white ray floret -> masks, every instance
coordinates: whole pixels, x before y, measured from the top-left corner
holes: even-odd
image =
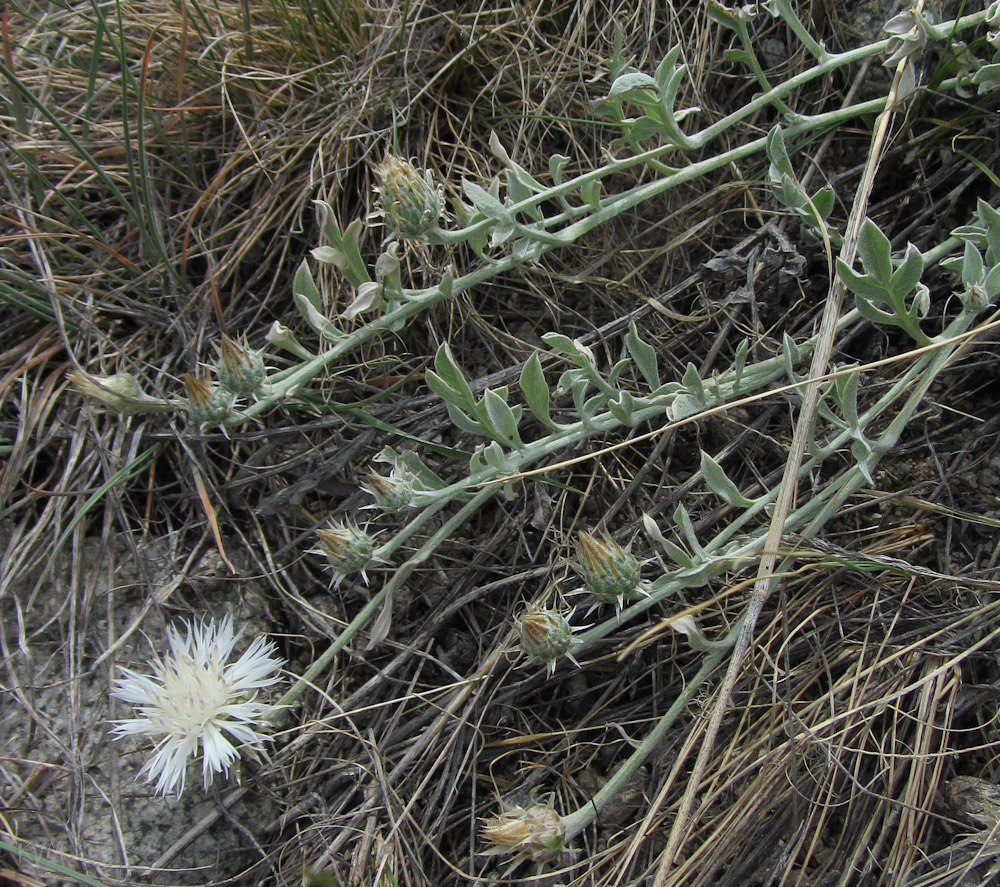
[[[115,722],[115,739],[130,735],[147,736],[155,742],[154,752],[138,774],[156,782],[156,792],[166,794],[176,789],[178,796],[184,791],[187,762],[202,752],[204,785],[207,789],[217,772],[226,774],[243,751],[252,757],[263,751],[262,743],[271,739],[260,731],[274,706],[255,701],[259,691],[278,682],[283,660],[274,657],[275,645],[262,637],[255,639],[236,662],[227,662],[240,634],[234,634],[232,619],[228,615],[220,621],[183,623],[185,636],[175,627],[168,628],[169,656],[153,659],[151,677],[123,667],[111,691],[112,696],[136,707],[137,717]]]

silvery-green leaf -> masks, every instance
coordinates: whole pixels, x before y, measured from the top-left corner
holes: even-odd
[[[489,240],[489,245],[491,249],[495,249],[507,242],[514,234],[516,230],[516,225],[512,224],[501,224],[494,227],[490,233]]]
[[[985,257],[988,264],[992,266],[1000,263],[1000,212],[980,197],[977,207],[977,214],[983,226],[986,243]]]
[[[580,189],[581,195],[583,199],[592,209],[597,210],[600,208],[600,202],[601,182],[597,180],[593,181],[589,181],[583,184]]]
[[[303,260],[294,274],[292,289],[294,296],[299,296],[306,300],[316,311],[323,313],[323,301],[307,263]],[[308,322],[309,317],[304,315]]]
[[[661,93],[667,94],[670,88],[671,82],[677,71],[677,64],[680,54],[680,44],[675,44],[666,54],[657,67],[655,74],[655,81]]]
[[[838,415],[834,412],[824,398],[832,386],[828,385],[824,391],[824,396],[817,402],[817,415],[824,421],[840,429],[847,429],[847,423]]]
[[[592,366],[596,364],[592,351],[587,346],[560,333],[549,332],[542,335],[542,340],[553,349],[571,358],[576,365],[582,367],[587,365]]]
[[[794,172],[787,153],[781,128],[776,125],[769,131],[766,141],[766,153],[772,166],[768,176],[774,183],[780,183],[782,173],[794,179]]]
[[[481,212],[487,217],[508,225],[513,225],[513,219],[509,211],[499,199],[473,182],[463,179],[462,186],[464,192],[475,208]]]
[[[462,431],[479,436],[491,437],[488,430],[479,422],[471,417],[462,409],[457,406],[452,402],[446,400],[446,406],[451,422]]]
[[[860,372],[852,372],[836,376],[833,381],[833,396],[848,426],[856,429],[860,429],[860,423],[857,406],[857,401],[860,376]]]
[[[874,482],[867,464],[868,458],[871,452],[871,448],[867,441],[860,434],[851,441],[851,450],[859,470],[869,486],[874,486]]]
[[[792,363],[798,363],[801,359],[801,350],[795,342],[793,338],[785,331],[782,338],[782,349]]]
[[[475,449],[470,459],[470,473],[475,474],[482,470],[485,466],[483,455],[486,446],[480,443]]]
[[[922,255],[919,249],[911,243],[908,243],[903,259],[892,274],[890,287],[893,293],[901,298],[913,291],[920,279],[924,264]]]
[[[336,257],[331,253],[323,253],[329,258],[334,259],[334,263],[350,284],[356,287],[370,279],[365,263],[360,253],[359,243],[362,230],[362,224],[360,219],[353,220],[342,233],[334,222],[332,208],[323,201],[317,199],[314,203],[324,238],[329,242],[329,248],[335,250],[340,256]]]
[[[875,223],[867,218],[862,226],[857,245],[857,251],[867,275],[874,277],[881,284],[888,286],[892,278],[891,245],[888,239]]]
[[[635,408],[635,400],[627,391],[621,391],[617,400],[611,400],[607,402],[607,409],[618,422],[625,426],[631,427],[634,423],[632,418]]]
[[[656,91],[658,87],[657,82],[647,74],[640,72],[633,72],[620,75],[614,82],[609,91],[608,98],[613,99],[626,96],[634,90],[649,89]]]
[[[672,402],[668,405],[667,412],[668,417],[673,421],[679,421],[700,412],[704,408],[704,404],[701,399],[685,393],[678,393],[674,398]]]
[[[513,162],[497,136],[495,131],[491,130],[488,142],[491,151],[498,160],[505,166],[512,166]]]
[[[835,196],[834,191],[830,188],[823,188],[815,193],[811,198],[812,204],[820,215],[821,219],[826,220],[830,215],[834,207],[835,201]]]
[[[837,273],[847,288],[857,296],[869,299],[884,300],[886,295],[886,288],[873,277],[866,274],[859,274],[838,257],[836,261],[836,267]]]
[[[781,173],[772,186],[772,191],[782,204],[787,207],[798,210],[807,205],[806,197],[794,177],[786,173]]]
[[[488,243],[489,235],[488,231],[476,231],[468,235],[467,241],[471,249],[478,255],[482,256]]]
[[[961,276],[963,284],[968,287],[981,283],[985,273],[985,267],[982,256],[977,248],[970,242],[966,241],[963,258]]]
[[[361,284],[357,289],[356,296],[342,313],[345,318],[352,319],[363,312],[380,309],[384,302],[382,284],[369,281]]]
[[[663,122],[649,115],[644,115],[628,122],[628,134],[631,141],[636,145],[645,140],[655,137],[667,141],[667,128]],[[588,199],[588,203],[595,209],[599,208],[595,194],[593,199]],[[583,186],[580,193],[584,193]]]
[[[586,394],[589,387],[589,381],[584,378],[575,378],[570,388],[575,410],[580,417],[586,421],[583,412]]]
[[[755,501],[744,496],[737,486],[728,476],[720,465],[707,453],[707,452],[701,451],[701,470],[707,487],[729,505],[736,507],[747,507],[753,505]]]
[[[991,301],[996,299],[1000,292],[1000,263],[993,266],[987,274],[983,283],[983,288]]]
[[[694,364],[689,362],[682,377],[681,382],[691,395],[703,401],[705,396],[705,392],[703,383]]]
[[[536,194],[539,189],[531,187],[529,177],[513,170],[507,170],[506,174],[508,195],[513,203],[519,204]],[[537,221],[541,220],[542,216],[537,206],[528,206],[520,210],[528,216]]]
[[[452,402],[470,412],[474,411],[476,404],[475,398],[469,385],[455,361],[449,345],[445,343],[438,350],[435,355],[435,371],[427,371],[426,378],[428,384],[436,394],[447,401]]]
[[[550,418],[550,394],[537,352],[531,355],[522,369],[519,381],[520,387],[530,410],[544,424],[555,431],[561,427]]]
[[[659,388],[660,380],[655,349],[645,341],[640,338],[634,321],[630,326],[625,338],[626,347],[632,359],[643,377],[653,390]]]
[[[483,452],[483,457],[488,464],[497,470],[504,473],[508,473],[509,469],[507,460],[503,450],[497,442],[493,442],[486,447]]]
[[[895,315],[878,308],[870,299],[856,293],[855,306],[861,315],[873,323],[880,325],[895,325]]]
[[[738,345],[734,355],[733,378],[733,391],[738,392],[740,383],[745,365],[746,357],[749,350],[749,340],[744,338]]]
[[[589,382],[579,369],[565,370],[560,375],[555,389],[554,396],[560,397],[572,391],[579,381],[582,379],[585,387]]]
[[[368,640],[365,649],[370,650],[382,643],[390,633],[392,621],[393,597],[391,586],[383,601],[377,617],[371,627]]]
[[[439,290],[444,298],[449,299],[453,298],[453,287],[455,274],[453,266],[449,264],[443,273],[439,286]]]
[[[312,249],[310,253],[315,260],[325,264],[331,264],[341,270],[347,266],[347,258],[343,251],[334,247],[328,245],[324,245]]]
[[[782,345],[778,353],[777,357],[787,376],[790,382],[794,383],[798,382],[800,377],[795,371],[794,367],[799,354],[799,350],[792,339],[784,332]]]
[[[562,184],[562,171],[565,165],[569,162],[569,158],[560,154],[553,154],[549,160],[549,172],[555,186]]]
[[[681,530],[688,544],[691,549],[699,559],[704,559],[704,551],[699,542],[696,535],[693,523],[688,513],[681,502],[679,503],[673,514],[673,518],[675,523]]]
[[[612,366],[608,373],[608,383],[613,386],[616,385],[621,373],[633,362],[628,358],[622,358]]]
[[[600,410],[606,406],[608,399],[606,395],[602,394],[596,394],[584,402],[580,410],[580,416],[582,421],[589,425]]]
[[[655,522],[649,515],[644,514],[642,519],[644,528],[649,537],[662,547],[667,556],[682,568],[694,568],[697,564],[685,551],[664,536]]]
[[[521,237],[514,241],[511,248],[511,256],[520,264],[536,263],[540,259],[544,245],[539,241],[525,237]]]
[[[293,294],[293,300],[300,313],[312,329],[322,337],[330,341],[335,341],[342,337],[342,332],[320,311],[316,309],[306,295],[297,292]]]
[[[484,391],[483,400],[483,406],[490,426],[499,440],[507,446],[520,446],[521,442],[517,430],[517,420],[512,410],[505,400],[494,390],[488,388]]]

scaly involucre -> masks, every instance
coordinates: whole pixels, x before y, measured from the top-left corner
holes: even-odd
[[[112,690],[112,696],[136,707],[138,717],[117,722],[115,739],[130,735],[149,736],[155,743],[154,753],[138,774],[149,782],[156,779],[156,792],[166,794],[176,789],[179,797],[184,790],[187,762],[202,749],[204,786],[209,787],[216,773],[227,773],[242,751],[255,758],[262,749],[262,742],[271,739],[259,731],[274,706],[256,702],[258,691],[281,680],[277,673],[285,661],[274,657],[275,644],[258,637],[236,662],[226,664],[239,635],[234,633],[231,616],[219,621],[183,623],[187,633],[183,636],[175,626],[168,630],[170,656],[152,661],[153,676],[145,676],[124,667]]]

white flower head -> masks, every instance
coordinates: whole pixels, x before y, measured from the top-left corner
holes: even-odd
[[[234,634],[232,619],[228,615],[218,623],[213,620],[183,623],[187,630],[183,638],[177,627],[168,628],[170,655],[165,659],[155,658],[152,663],[153,676],[145,676],[123,667],[110,695],[136,707],[137,717],[117,722],[114,732],[116,739],[129,735],[149,736],[156,742],[154,753],[139,773],[148,782],[157,779],[156,792],[166,794],[176,788],[178,797],[184,791],[187,760],[197,756],[200,746],[203,757],[203,778],[206,789],[218,772],[227,775],[232,764],[240,757],[241,749],[254,758],[270,738],[259,731],[274,706],[255,701],[259,690],[277,683],[284,660],[274,657],[275,645],[261,637],[253,641],[237,662],[227,663],[240,634]]]

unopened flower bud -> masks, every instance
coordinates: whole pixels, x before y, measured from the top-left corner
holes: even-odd
[[[92,376],[83,372],[69,371],[67,378],[80,394],[100,408],[123,415],[160,412],[173,409],[173,404],[161,399],[152,397],[144,393],[135,377],[128,372],[121,372],[105,377]]]
[[[346,522],[332,521],[328,528],[315,530],[320,544],[319,552],[326,556],[336,575],[336,584],[348,574],[360,571],[362,577],[367,585],[365,569],[372,561],[373,537],[351,520]]]
[[[222,387],[237,395],[253,395],[259,390],[266,376],[266,368],[260,351],[251,349],[245,339],[235,340],[224,334],[220,346],[220,355],[217,367],[217,374]]]
[[[378,182],[375,189],[381,196],[383,218],[387,227],[394,233],[405,238],[419,238],[435,227],[443,209],[443,201],[440,187],[435,186],[430,171],[421,171],[407,161],[389,153],[383,162],[376,167],[375,172]]]
[[[219,387],[211,387],[201,380],[189,375],[184,375],[182,379],[188,399],[188,411],[191,418],[199,427],[220,425],[231,414],[235,396],[230,392]]]
[[[974,313],[979,313],[983,311],[991,305],[992,301],[985,287],[982,283],[974,283],[958,294],[960,300],[967,309]]]
[[[587,532],[581,532],[577,546],[578,562],[577,567],[587,589],[602,603],[616,603],[620,608],[625,597],[636,591],[639,585],[641,564],[629,549],[625,549],[606,533],[600,538]]]
[[[316,356],[298,342],[296,338],[289,328],[275,320],[265,338],[271,344],[298,357],[303,360],[310,360]]]
[[[540,860],[551,856],[563,849],[565,826],[560,816],[550,804],[533,804],[526,808],[516,806],[484,821],[481,831],[482,840],[491,845],[482,855],[496,855],[512,853],[535,860]]]
[[[573,629],[566,617],[554,610],[529,606],[524,615],[516,621],[520,637],[520,649],[528,656],[546,663],[551,674],[555,671],[556,663],[560,657],[566,656],[575,663],[570,650],[573,644]]]
[[[398,511],[409,506],[412,501],[414,493],[412,482],[414,478],[407,472],[395,468],[388,476],[372,473],[367,476],[367,482],[362,488],[374,497],[376,505],[388,511]]]

